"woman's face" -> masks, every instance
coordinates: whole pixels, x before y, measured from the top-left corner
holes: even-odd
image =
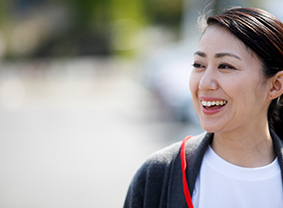
[[[270,101],[268,99],[268,85],[266,80],[262,75],[260,59],[251,51],[235,36],[223,27],[216,25],[212,25],[207,28],[201,39],[197,50],[194,56],[194,67],[190,79],[190,88],[193,99],[194,106],[199,118],[202,128],[209,132],[225,132],[237,129],[238,130],[255,127],[261,122],[266,124],[267,120],[267,112]]]

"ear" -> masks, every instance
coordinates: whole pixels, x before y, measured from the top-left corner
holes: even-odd
[[[283,71],[278,71],[276,75],[271,78],[272,80],[272,84],[269,95],[270,95],[271,100],[272,100],[278,97],[283,94]]]

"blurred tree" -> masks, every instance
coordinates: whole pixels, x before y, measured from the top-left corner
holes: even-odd
[[[93,18],[93,14],[95,14],[95,17],[104,22],[105,22],[105,20],[109,19],[108,16],[109,16],[107,11],[108,9],[110,0],[94,0],[96,1],[88,0],[51,0],[55,3],[59,2],[64,4],[68,6],[71,8],[74,16],[74,26],[81,28],[89,27],[89,25],[91,22]]]
[[[74,41],[78,43],[75,47],[75,53],[86,55],[96,54],[97,55],[102,54],[109,55],[113,50],[122,52],[125,51],[132,51],[133,47],[127,46],[131,44],[125,40],[131,40],[137,34],[140,27],[145,25],[147,21],[146,15],[144,15],[143,9],[144,5],[143,0],[94,0],[96,1],[88,0],[53,0],[53,2],[60,2],[69,6],[74,14],[72,32]],[[126,47],[117,47],[117,42],[122,42],[118,45],[123,45]],[[116,24],[119,20],[123,20],[122,24]],[[132,23],[138,23],[135,25]],[[123,40],[120,38],[123,37]]]
[[[135,54],[135,51],[141,42],[139,38],[143,28],[147,25],[149,20],[145,12],[144,0],[110,0],[110,4],[111,33],[111,37],[112,48],[116,54],[126,56],[130,56]]]
[[[175,1],[169,0],[144,0],[146,8],[147,15],[149,15],[153,24],[162,24],[164,25],[176,27],[180,26],[181,16],[182,18],[183,4],[183,0],[173,0]]]
[[[0,24],[4,24],[3,23],[7,17],[7,7],[8,3],[3,0],[0,0]]]
[[[41,47],[36,51],[35,56],[98,55],[109,55],[113,54],[126,55],[131,55],[135,54],[135,49],[142,43],[141,38],[144,34],[143,29],[151,26],[160,25],[177,34],[184,31],[189,34],[182,37],[190,37],[191,25],[195,25],[196,19],[202,7],[211,3],[211,9],[218,11],[233,5],[251,5],[264,0],[14,0],[8,1],[0,0],[0,24],[4,22],[7,18],[11,18],[14,12],[20,17],[24,10],[28,15],[31,4],[35,7],[40,5],[41,9],[45,7],[60,5],[69,9],[71,15],[69,20],[70,26],[66,32],[56,36],[50,37],[48,41],[42,42]],[[11,15],[11,7],[13,11]]]
[[[143,29],[152,25],[162,25],[170,28],[174,27],[174,31],[178,31],[177,26],[179,28],[182,10],[182,0],[90,0],[14,0],[8,1],[0,0],[0,23],[5,21],[5,17],[7,18],[21,21],[38,8],[42,9],[59,6],[67,8],[71,15],[68,24],[71,24],[67,31],[58,35],[52,36],[48,39],[42,42],[39,48],[34,52],[33,56],[40,57],[50,56],[83,55],[107,55],[116,54],[129,56],[135,54],[135,50],[141,43],[141,38],[143,34]],[[13,57],[12,53],[8,55]]]
[[[63,34],[55,39],[52,39],[45,43],[40,49],[37,54],[37,56],[48,56],[48,54],[56,56],[79,56],[100,55],[104,56],[106,55],[110,55],[110,49],[108,37],[108,24],[109,16],[108,12],[109,4],[109,0],[49,0],[50,4],[55,5],[63,5],[69,10],[70,14],[70,20],[69,18],[70,25],[69,29]]]

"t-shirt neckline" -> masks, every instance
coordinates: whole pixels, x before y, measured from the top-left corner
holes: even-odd
[[[239,178],[254,179],[259,179],[274,176],[272,175],[277,174],[280,169],[277,157],[275,158],[273,162],[265,166],[260,167],[252,168],[243,167],[235,165],[225,160],[216,154],[213,149],[209,146],[205,154],[205,159],[215,168],[223,173],[229,174],[231,178],[231,176]]]

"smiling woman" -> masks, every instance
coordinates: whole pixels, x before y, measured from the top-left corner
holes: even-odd
[[[194,105],[202,127],[206,132],[197,136],[185,138],[182,143],[177,143],[152,155],[144,164],[136,174],[130,186],[124,207],[185,207],[206,208],[249,207],[283,207],[283,140],[277,134],[283,125],[278,120],[282,111],[283,77],[283,24],[271,14],[263,10],[251,8],[231,8],[220,14],[208,18],[197,50],[194,55],[193,71],[190,78],[190,88]]]
[[[217,133],[226,138],[230,138],[230,133],[235,134],[235,130],[241,132],[247,132],[256,121],[258,130],[268,131],[268,127],[266,124],[266,117],[269,101],[261,98],[268,98],[270,84],[265,83],[268,81],[262,78],[261,65],[260,59],[252,52],[247,50],[236,36],[222,26],[214,25],[207,28],[202,37],[197,50],[195,54],[194,67],[190,80],[190,87],[192,94],[194,106],[199,117],[202,128],[207,131],[216,133],[213,138],[219,137]],[[217,101],[223,101],[224,105],[219,108],[207,108],[205,104]],[[225,131],[225,137],[223,134]]]

